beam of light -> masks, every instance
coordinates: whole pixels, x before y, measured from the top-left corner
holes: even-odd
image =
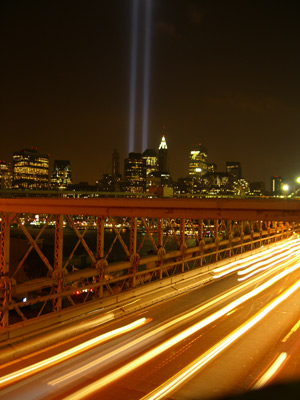
[[[116,380],[139,367],[160,354],[176,345],[190,336],[228,313],[246,301],[260,293],[300,267],[300,263],[297,263],[273,277],[268,281],[259,286],[235,300],[226,306],[186,329],[177,334],[164,342],[148,351],[130,362],[105,376],[70,395],[63,400],[79,400],[92,394]],[[293,287],[297,284],[297,289],[300,285],[300,280]],[[264,313],[260,313],[261,319]],[[281,295],[282,298],[286,292]],[[271,304],[275,304],[274,300]],[[60,381],[64,378],[62,377]]]
[[[263,375],[252,387],[252,389],[259,389],[266,385],[272,378],[276,373],[286,359],[287,358],[287,354],[286,352],[282,352]]]
[[[68,359],[77,355],[111,339],[128,332],[138,328],[147,323],[152,319],[141,318],[129,324],[105,333],[74,347],[56,355],[34,364],[17,371],[9,374],[0,378],[0,387],[11,383],[34,374]]]
[[[142,400],[158,400],[168,395],[188,380],[210,361],[254,326],[270,313],[275,308],[300,288],[300,280],[299,280],[283,293],[272,301],[260,311],[247,321],[207,351],[164,383],[147,395],[142,398]],[[285,360],[287,356],[286,352],[281,354],[261,378],[252,388],[258,388],[266,384],[274,375]]]
[[[293,239],[287,241],[284,243],[266,250],[262,252],[249,256],[240,260],[237,260],[225,265],[216,268],[212,271],[215,275],[212,277],[215,279],[221,278],[225,276],[243,268],[254,262],[258,259],[266,258],[270,254],[274,255],[275,254],[282,253],[282,251],[296,245],[299,245],[300,239]]]
[[[144,71],[143,94],[143,114],[142,137],[142,152],[148,148],[148,127],[149,105],[149,92],[150,70],[150,48],[151,32],[150,28],[151,16],[151,0],[146,0],[145,9],[145,30],[144,53]]]
[[[132,26],[131,49],[131,64],[130,71],[131,69],[130,76],[130,110],[129,133],[129,153],[134,151],[135,139],[135,129],[136,95],[136,85],[137,77],[136,79],[137,71],[137,50],[138,36],[137,32],[138,28],[138,6],[139,0],[132,0]]]

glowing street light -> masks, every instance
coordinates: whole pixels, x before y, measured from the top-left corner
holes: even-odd
[[[282,187],[282,189],[285,193],[286,192],[289,190],[289,185],[288,184],[284,184]]]

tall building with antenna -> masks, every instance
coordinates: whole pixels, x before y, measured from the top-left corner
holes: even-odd
[[[159,152],[158,150],[159,156],[158,154],[159,168],[159,172],[162,174],[168,173],[168,150],[165,134],[163,134],[162,137],[159,147]]]

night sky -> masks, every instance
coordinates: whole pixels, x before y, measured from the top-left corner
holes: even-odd
[[[208,161],[216,163],[219,171],[225,171],[225,161],[241,161],[244,178],[250,181],[265,181],[268,189],[271,175],[278,175],[289,181],[300,175],[300,79],[300,0],[267,1],[263,0],[152,0],[151,29],[149,119],[149,147],[157,150],[164,127],[169,151],[170,171],[174,179],[188,175],[188,151],[200,142],[208,149]],[[68,1],[64,0],[20,1],[11,0],[0,4],[1,78],[1,136],[0,159],[11,161],[13,152],[33,146],[41,153],[51,155],[51,170],[54,159],[70,159],[74,182],[87,181],[92,184],[105,173],[111,173],[111,156],[115,147],[119,152],[123,174],[123,160],[128,154],[132,4],[131,0]],[[143,95],[145,0],[139,0],[139,27],[137,75],[136,135],[141,136]],[[141,145],[137,139],[135,151],[142,152]]]

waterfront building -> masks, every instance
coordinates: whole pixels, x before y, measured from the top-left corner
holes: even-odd
[[[205,174],[208,172],[207,155],[207,149],[201,144],[200,144],[196,146],[190,151],[189,160],[189,176],[200,178]]]
[[[5,160],[0,160],[0,181],[1,189],[8,189],[12,187],[12,175],[11,164],[4,161]]]
[[[0,188],[3,189],[8,189],[12,187],[12,175],[11,164],[6,162],[2,160],[0,160]]]
[[[147,149],[143,152],[142,157],[145,163],[146,175],[146,185],[147,191],[148,191],[150,187],[155,187],[160,186],[160,177],[158,161],[158,156],[154,149]]]
[[[208,163],[207,164],[207,171],[210,172],[217,172],[217,164],[215,163],[210,163],[212,162]]]
[[[15,152],[13,155],[13,188],[32,189],[44,189],[48,188],[49,184],[49,155],[43,155],[38,152],[37,148],[33,148],[29,149],[24,149],[19,152]]]
[[[283,182],[281,177],[277,176],[273,176],[272,178],[271,176],[271,192],[273,196],[283,195],[282,194],[282,186]]]
[[[72,184],[72,176],[71,172],[70,161],[68,160],[55,160],[54,162],[52,174],[50,179],[50,183],[52,188],[65,189]]]
[[[202,179],[203,183],[203,187],[202,194],[211,195],[233,195],[232,176],[226,172],[207,172]]]
[[[145,160],[140,153],[131,152],[128,157],[124,161],[124,185],[123,190],[133,193],[141,193],[145,191],[146,187],[146,169]]]
[[[253,196],[262,196],[266,194],[266,191],[265,182],[261,181],[257,182],[251,182],[250,185],[250,194]]]
[[[234,177],[235,180],[238,180],[242,178],[242,176],[241,163],[237,161],[227,161],[226,164],[226,172]]]
[[[142,157],[145,160],[146,176],[147,177],[157,173],[159,169],[158,166],[158,157],[156,152],[152,149],[147,149],[143,152]]]

